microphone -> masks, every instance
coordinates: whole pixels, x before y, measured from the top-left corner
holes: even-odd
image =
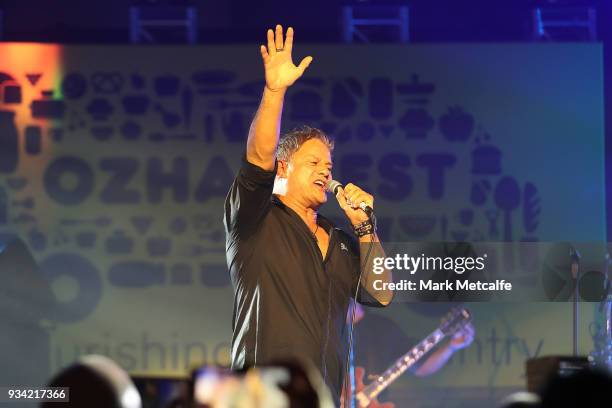
[[[333,193],[336,197],[338,192],[339,188],[344,188],[343,184],[336,180],[330,180],[327,185],[326,187],[327,191]],[[373,209],[364,202],[360,202],[358,206],[363,211],[371,218],[373,214]]]

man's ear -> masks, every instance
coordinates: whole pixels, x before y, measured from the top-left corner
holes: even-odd
[[[288,169],[288,164],[287,162],[283,160],[279,160],[278,163],[277,172],[277,176],[281,178],[285,178],[287,177]]]

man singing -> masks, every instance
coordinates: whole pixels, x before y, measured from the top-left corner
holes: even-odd
[[[368,216],[358,206],[362,202],[373,208],[373,196],[351,183],[338,192],[338,202],[354,229],[349,235],[318,214],[319,207],[327,201],[326,186],[331,179],[333,142],[318,129],[306,127],[287,134],[279,141],[280,124],[284,97],[287,90],[304,72],[313,60],[306,56],[297,67],[292,61],[293,29],[289,28],[284,39],[282,26],[267,31],[267,46],[261,46],[266,83],[261,102],[250,128],[244,160],[226,198],[224,222],[226,230],[227,261],[234,290],[233,335],[231,352],[232,368],[236,369],[269,363],[282,358],[296,356],[307,359],[317,367],[338,404],[344,375],[348,336],[345,318],[350,298],[355,294],[363,264],[358,301],[377,306],[390,304],[393,294],[390,290],[373,290],[373,280],[392,281],[389,270],[377,276],[370,271],[371,258],[382,249]],[[374,249],[366,264],[366,250],[371,241]]]

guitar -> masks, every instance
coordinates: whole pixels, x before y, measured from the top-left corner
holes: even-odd
[[[365,386],[362,379],[363,375],[363,369],[359,368],[356,369],[356,393],[355,398],[357,407],[364,408],[371,406],[375,407],[384,407],[391,403],[381,405],[376,399],[379,394],[407,370],[411,367],[433,348],[445,338],[454,334],[467,325],[471,320],[471,314],[467,308],[453,308],[442,320],[440,326],[423,340],[398,359],[381,374],[375,378],[373,382]]]

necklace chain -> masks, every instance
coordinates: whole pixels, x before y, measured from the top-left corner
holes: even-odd
[[[316,228],[313,234],[315,241],[319,242],[318,241],[316,234],[318,232],[319,226],[317,222],[316,227]]]

